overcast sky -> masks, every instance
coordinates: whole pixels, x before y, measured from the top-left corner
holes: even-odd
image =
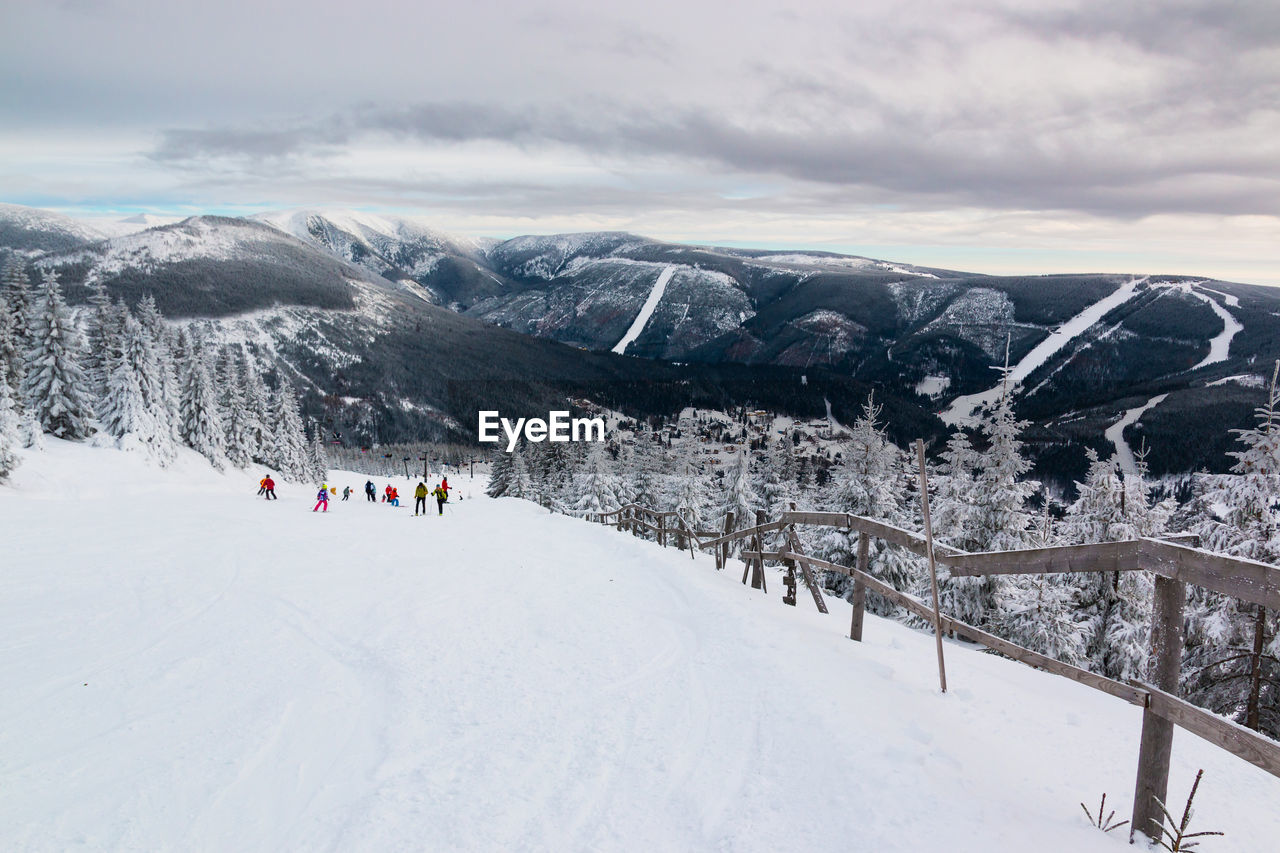
[[[496,236],[569,230],[620,229],[686,242],[824,248],[983,272],[1174,272],[1280,285],[1280,9],[1275,0],[1161,0],[938,3],[913,0],[590,3],[364,1],[0,0],[0,200],[77,212],[243,212],[298,206],[345,207],[427,215],[441,229]]]

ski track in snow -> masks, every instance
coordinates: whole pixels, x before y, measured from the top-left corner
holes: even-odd
[[[772,567],[768,594],[740,585],[736,563],[719,573],[706,553],[697,558],[516,500],[482,498],[483,478],[453,480],[462,499],[441,518],[362,500],[363,475],[331,472],[329,484],[355,486],[357,497],[313,515],[313,486],[281,483],[277,503],[253,497],[263,470],[220,473],[186,449],[164,472],[128,455],[49,439],[45,454],[26,452],[10,486],[0,486],[0,538],[5,544],[0,664],[0,850],[654,850],[1100,853],[1124,846],[1086,823],[1077,804],[1104,791],[1131,791],[1142,711],[1079,684],[947,641],[948,694],[938,693],[932,636],[868,614],[864,643],[847,640],[848,603],[828,596],[831,615],[781,604],[781,570]],[[1214,839],[1214,853],[1273,849],[1280,780],[1179,729],[1174,742],[1170,790],[1183,797],[1199,767],[1207,773],[1196,804],[1227,837]]]
[[[1242,324],[1228,311],[1213,298],[1197,290],[1195,286],[1187,285],[1187,292],[1205,302],[1224,323],[1223,331],[1210,341],[1210,352],[1191,369],[1194,370],[1227,360],[1231,342],[1236,334],[1243,330]],[[1217,294],[1224,297],[1229,303],[1236,298],[1223,294]],[[1234,304],[1238,306],[1238,298]]]
[[[1121,418],[1104,431],[1104,435],[1115,447],[1121,471],[1128,477],[1137,477],[1138,472],[1136,459],[1132,449],[1124,438],[1123,434],[1125,429],[1136,422],[1149,410],[1157,406],[1167,398],[1168,394],[1161,394],[1150,399],[1142,406],[1128,410]]]
[[[1090,328],[1112,310],[1135,296],[1138,285],[1147,280],[1143,277],[1129,282],[1099,301],[1092,304],[1060,326],[1010,369],[1009,384],[1015,387],[1056,353]],[[983,392],[958,397],[939,417],[949,426],[972,425],[975,421],[975,410],[998,401],[1004,385],[1002,381]]]
[[[611,351],[617,354],[623,354],[628,346],[640,335],[660,301],[668,283],[677,268],[677,265],[669,265],[661,271],[641,308],[639,313],[624,336]]]

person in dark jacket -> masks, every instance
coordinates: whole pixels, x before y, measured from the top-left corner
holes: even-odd
[[[438,506],[438,514],[443,516],[443,507],[448,499],[448,494],[443,485],[438,485],[432,494],[435,496]]]
[[[266,500],[278,500],[274,490],[275,482],[269,475],[262,481],[262,487],[264,490]]]
[[[376,491],[375,485],[370,480],[366,482],[365,490],[368,502],[377,502]]]

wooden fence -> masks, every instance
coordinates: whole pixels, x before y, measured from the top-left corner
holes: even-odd
[[[1280,609],[1280,568],[1200,550],[1194,538],[1182,536],[1085,545],[970,554],[932,541],[929,537],[873,519],[846,513],[790,511],[770,522],[759,512],[754,526],[736,531],[732,514],[728,514],[721,531],[692,530],[677,512],[659,512],[633,503],[614,511],[590,515],[590,519],[638,534],[653,533],[664,547],[674,531],[678,545],[713,552],[717,570],[727,567],[731,544],[742,540],[748,547],[739,554],[756,588],[765,588],[764,560],[783,562],[789,594],[783,602],[796,605],[797,567],[820,612],[828,612],[814,574],[818,570],[846,575],[853,580],[850,639],[862,640],[868,589],[935,625],[938,636],[948,631],[1030,666],[1064,677],[1144,708],[1132,829],[1158,839],[1162,803],[1166,799],[1173,726],[1179,726],[1280,778],[1280,743],[1178,698],[1186,583],[1191,583],[1273,609]],[[1153,684],[1118,681],[1057,660],[945,615],[937,608],[874,577],[868,569],[871,540],[875,538],[925,557],[930,553],[955,576],[1040,573],[1150,570],[1155,576],[1151,648]],[[806,554],[797,527],[832,527],[858,533],[855,566],[843,566]],[[767,551],[762,545],[769,533],[778,533],[785,546]]]

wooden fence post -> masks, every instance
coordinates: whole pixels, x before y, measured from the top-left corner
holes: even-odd
[[[1153,713],[1148,704],[1143,713],[1139,759],[1130,837],[1132,843],[1134,832],[1141,832],[1154,841],[1160,840],[1163,818],[1160,803],[1166,802],[1174,723]],[[1157,575],[1155,581],[1152,621],[1151,654],[1151,681],[1154,686],[1170,694],[1178,694],[1183,646],[1183,614],[1186,596],[1186,583]]]
[[[757,557],[753,562],[753,567],[750,586],[754,589],[760,589],[764,588],[767,593],[764,577],[764,565],[762,557]],[[761,526],[767,523],[767,513],[762,510],[755,510],[755,526]],[[755,544],[755,549],[758,553],[764,551],[764,536],[757,533],[754,538]]]
[[[666,547],[666,516],[663,512],[657,515],[658,521],[658,541],[661,547]]]
[[[730,543],[724,542],[718,547],[719,557],[719,562],[718,569],[722,569],[727,568],[727,563],[729,556]],[[733,532],[734,518],[734,513],[731,511],[726,512],[723,533],[727,535]]]
[[[917,439],[916,446],[919,469],[919,477],[927,556],[930,572],[936,646],[941,692],[947,691],[942,636],[942,628],[936,566],[932,532],[924,445],[922,440]]]
[[[865,612],[866,586],[860,579],[855,577],[853,589],[851,626],[850,639],[857,641],[862,641]],[[864,573],[868,572],[869,556],[869,534],[860,531],[857,551],[856,566],[859,571]]]

